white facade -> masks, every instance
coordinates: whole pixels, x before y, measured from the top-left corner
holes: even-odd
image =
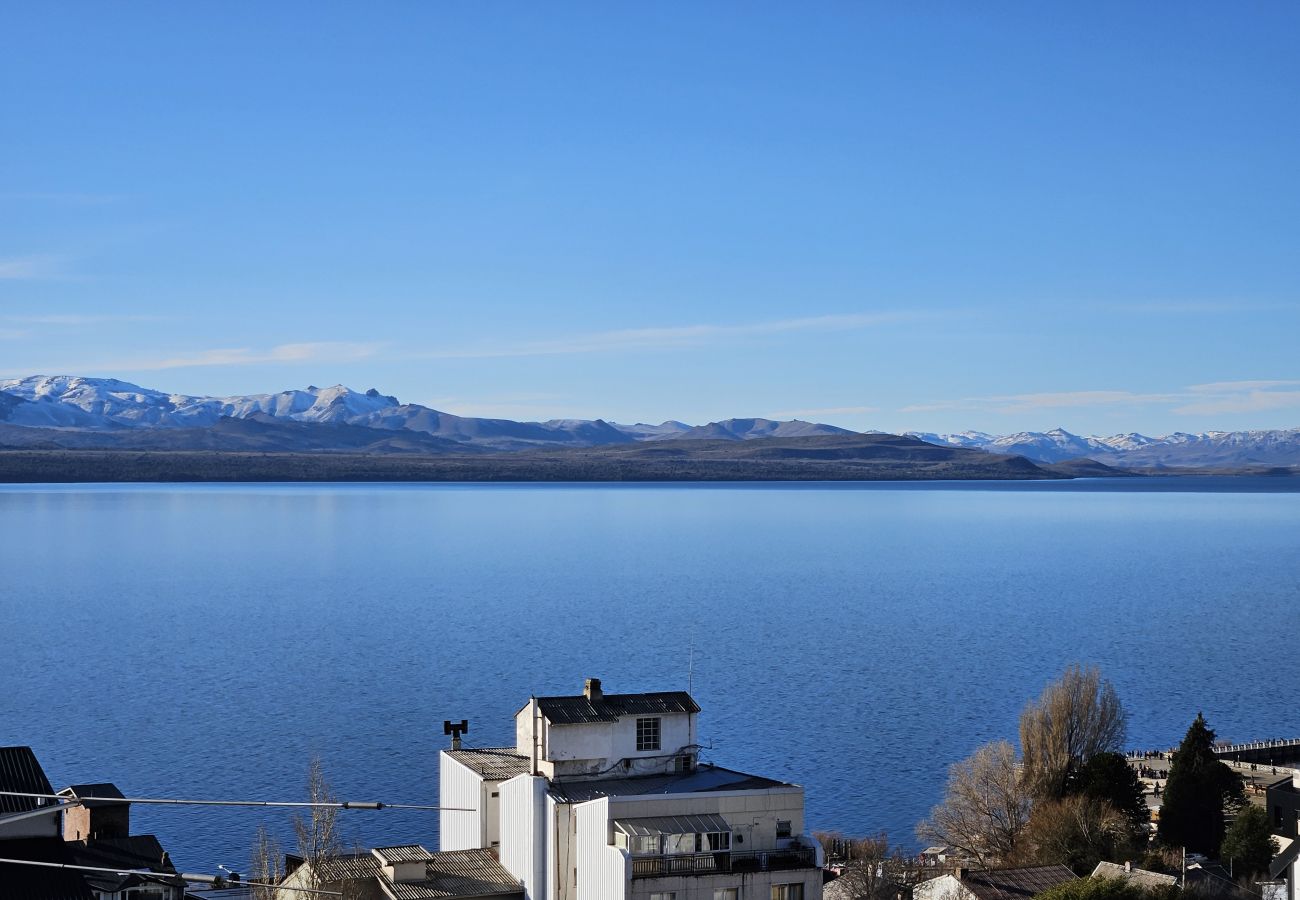
[[[686,693],[606,695],[593,678],[580,697],[533,698],[516,715],[516,745],[512,759],[526,765],[526,771],[497,783],[495,799],[483,774],[459,763],[452,751],[442,753],[442,806],[473,808],[474,812],[443,812],[442,849],[461,849],[467,841],[478,840],[477,847],[490,847],[491,822],[498,823],[500,863],[523,884],[527,900],[773,900],[822,900],[821,848],[805,833],[803,788],[697,762],[696,705]]]

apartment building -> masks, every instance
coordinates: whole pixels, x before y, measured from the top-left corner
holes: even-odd
[[[440,759],[441,803],[448,808],[441,813],[441,850],[491,849],[522,884],[528,900],[821,900],[821,849],[805,831],[803,787],[698,761],[697,704],[687,692],[605,694],[599,679],[587,679],[581,695],[531,698],[515,715],[515,747],[443,750]]]

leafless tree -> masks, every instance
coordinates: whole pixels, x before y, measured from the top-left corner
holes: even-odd
[[[249,881],[273,885],[279,883],[284,877],[283,854],[279,843],[267,830],[264,826],[259,826],[252,852]],[[252,889],[254,900],[276,900],[276,888],[259,886]]]
[[[917,828],[918,836],[926,841],[954,847],[984,866],[994,865],[1012,857],[1030,817],[1031,797],[1021,777],[1014,748],[1005,740],[983,745],[972,757],[951,765],[945,798]]]
[[[1070,775],[1084,762],[1101,751],[1121,752],[1126,734],[1127,716],[1112,685],[1101,678],[1098,668],[1073,665],[1067,669],[1060,679],[1047,686],[1037,701],[1031,701],[1021,714],[1019,727],[1025,779],[1033,796],[1040,799],[1060,799],[1066,795]]]
[[[321,886],[320,871],[341,854],[343,844],[338,823],[338,808],[333,806],[312,806],[306,815],[295,815],[293,821],[297,842],[298,854],[308,868],[304,879],[312,883],[305,886],[316,888]],[[318,756],[313,756],[309,764],[307,785],[309,802],[328,805],[337,801],[323,773],[321,762]]]
[[[1082,876],[1090,873],[1099,861],[1131,858],[1136,849],[1131,844],[1131,835],[1126,818],[1103,800],[1079,795],[1072,795],[1059,800],[1042,800],[1036,802],[1017,851],[1016,863],[1030,865],[1063,864]]]

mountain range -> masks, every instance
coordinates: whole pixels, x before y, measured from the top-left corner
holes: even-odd
[[[457,416],[370,390],[361,392],[338,386],[219,398],[169,393],[111,379],[64,376],[34,376],[0,381],[0,448],[36,450],[133,450],[279,452],[340,452],[370,454],[481,454],[697,442],[699,455],[707,456],[728,443],[785,441],[787,447],[815,446],[805,439],[862,436],[834,425],[741,417],[694,426],[677,421],[626,425],[600,419],[530,422]],[[1112,467],[1139,469],[1278,467],[1300,466],[1300,428],[1272,431],[1179,433],[1156,438],[1134,433],[1088,438],[1058,428],[1045,432],[1024,432],[1001,436],[971,431],[954,434],[909,432],[907,437],[926,444],[1053,464],[1087,458]]]

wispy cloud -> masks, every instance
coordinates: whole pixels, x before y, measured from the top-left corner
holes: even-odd
[[[15,315],[3,317],[4,321],[16,323],[35,325],[70,326],[83,326],[118,322],[125,323],[155,321],[162,321],[164,317],[149,315],[119,314],[36,314],[34,315]]]
[[[615,330],[580,334],[547,340],[439,349],[417,354],[418,358],[435,359],[469,359],[582,354],[691,347],[730,339],[801,332],[823,332],[858,329],[917,320],[926,316],[908,311],[854,314],[829,315],[739,324],[704,324]]]
[[[1128,408],[1157,405],[1169,406],[1172,413],[1192,415],[1238,413],[1273,410],[1300,406],[1300,380],[1251,380],[1194,385],[1175,391],[1146,393],[1110,390],[1090,390],[969,397],[957,400],[909,405],[901,409],[902,413],[921,413],[943,411],[988,412],[1007,415],[1066,408]]]
[[[0,259],[0,280],[34,280],[51,278],[59,275],[58,267],[59,259],[53,256],[26,256]]]
[[[221,348],[182,353],[172,356],[123,359],[93,367],[99,370],[151,371],[183,368],[237,366],[264,364],[348,363],[372,358],[385,345],[377,342],[307,342],[282,344],[263,349],[245,348]]]
[[[0,340],[17,340],[29,337],[29,332],[25,330],[15,329],[0,328]]]

